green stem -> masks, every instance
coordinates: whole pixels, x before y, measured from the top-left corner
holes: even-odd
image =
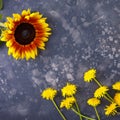
[[[76,101],[75,104],[78,112],[81,114],[79,107]],[[80,117],[80,120],[82,120],[82,116],[78,116]]]
[[[94,107],[95,113],[96,111],[96,115],[98,119],[99,120],[100,120],[100,117],[96,108],[97,107]]]
[[[3,7],[3,0],[0,0],[0,11]]]
[[[108,97],[104,95],[104,98],[110,102],[113,103],[113,101],[108,98]]]
[[[63,119],[63,120],[67,120],[60,110],[59,109],[55,101],[53,99],[52,101],[53,103],[59,113]]]
[[[98,85],[99,86],[101,87],[102,86],[100,82],[98,82],[98,81],[95,77],[94,80]]]
[[[85,116],[79,113],[73,108],[70,109],[78,115],[89,120],[95,120],[95,119]]]
[[[110,100],[114,102],[113,98],[107,93],[106,94],[107,96]]]

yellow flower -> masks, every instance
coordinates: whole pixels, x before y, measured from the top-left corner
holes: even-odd
[[[64,108],[69,109],[70,109],[76,101],[76,99],[72,96],[73,97],[68,97],[62,100],[61,105],[60,103],[60,108],[66,107]]]
[[[89,99],[88,99],[87,103],[91,106],[95,107],[99,105],[100,104],[100,100],[96,98],[91,98]]]
[[[112,85],[112,88],[116,90],[120,90],[120,81],[116,82],[116,83]]]
[[[107,86],[102,86],[98,88],[94,93],[94,97],[99,98],[103,97],[109,89],[108,88]]]
[[[116,93],[114,97],[114,99],[115,103],[119,105],[120,107],[120,93]]]
[[[117,113],[116,108],[117,108],[116,103],[112,103],[108,106],[106,106],[105,110],[104,108],[105,112],[105,115],[108,115],[106,116],[111,115],[115,115]]]
[[[57,94],[57,90],[56,90],[52,88],[48,88],[44,90],[41,95],[44,99],[49,100],[53,100],[56,94]]]
[[[26,10],[23,10],[21,14],[16,13],[12,15],[14,16],[12,17],[7,17],[7,21],[5,22],[6,30],[3,31],[1,37],[2,35],[1,41],[5,41],[8,48],[8,55],[12,55],[15,59],[22,59],[26,58],[26,60],[30,59],[31,58],[35,59],[36,55],[38,54],[37,49],[38,48],[42,49],[43,51],[45,48],[45,42],[48,41],[48,38],[51,33],[51,28],[49,28],[49,26],[46,22],[46,18],[44,18],[43,19],[42,14],[38,13],[40,12],[35,12],[31,13],[30,9]]]
[[[96,76],[96,70],[95,69],[92,69],[88,70],[88,71],[84,73],[84,81],[87,82],[91,82]]]
[[[67,96],[73,96],[76,92],[77,91],[77,87],[73,84],[67,83],[67,85],[61,89],[62,94],[64,97]]]

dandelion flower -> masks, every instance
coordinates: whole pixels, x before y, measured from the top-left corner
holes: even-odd
[[[120,93],[116,93],[114,97],[114,99],[115,103],[119,105],[120,107]]]
[[[105,112],[105,115],[109,116],[110,115],[115,115],[117,113],[116,108],[117,108],[116,103],[112,103],[108,106],[106,106],[105,110],[104,108]]]
[[[116,82],[116,83],[112,85],[112,88],[115,90],[119,90],[120,92],[120,81]]]
[[[100,100],[96,98],[91,98],[89,99],[88,99],[87,103],[91,106],[95,107],[99,105],[100,104]]]
[[[91,82],[96,76],[96,70],[95,69],[92,69],[88,70],[88,71],[84,73],[84,81],[87,82]]]
[[[64,108],[69,109],[70,109],[76,101],[76,99],[72,96],[73,97],[68,97],[62,100],[61,105],[60,103],[60,108],[66,107]]]
[[[94,93],[94,97],[99,98],[103,97],[109,89],[108,88],[107,86],[102,86],[98,88]]]
[[[7,22],[6,20],[5,25],[7,29],[3,31],[1,37],[2,35],[1,41],[5,41],[8,48],[8,55],[12,55],[15,59],[22,59],[26,58],[26,60],[30,59],[31,58],[35,59],[36,55],[38,54],[37,52],[37,48],[39,48],[43,50],[45,49],[45,42],[48,41],[48,38],[51,33],[51,28],[49,28],[49,26],[46,22],[46,18],[44,18],[43,19],[42,14],[38,13],[40,12],[35,12],[31,13],[30,9],[26,10],[23,10],[21,14],[16,13],[12,15],[14,16],[12,17],[7,17]]]
[[[68,83],[67,84],[67,85],[61,89],[62,94],[64,97],[67,96],[72,96],[76,93],[77,89],[76,85]]]
[[[44,90],[41,95],[44,99],[49,100],[53,100],[57,93],[57,90],[56,90],[52,88],[48,88]]]

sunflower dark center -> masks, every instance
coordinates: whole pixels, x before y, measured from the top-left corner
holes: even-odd
[[[24,45],[30,44],[34,39],[35,37],[35,30],[32,24],[26,23],[20,23],[22,24],[18,25],[15,31],[15,35],[14,33],[15,39],[19,44]]]

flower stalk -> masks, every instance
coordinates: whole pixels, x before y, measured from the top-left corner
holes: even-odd
[[[99,120],[100,120],[100,117],[96,108],[95,106],[94,108],[95,112],[98,119]]]
[[[75,102],[76,107],[78,112],[81,114],[79,107],[77,102]],[[80,120],[82,120],[82,116],[78,116],[80,117]]]
[[[89,120],[95,120],[95,119],[85,116],[76,111],[74,108],[71,108],[72,111],[78,115]]]
[[[60,115],[63,119],[63,120],[67,120],[63,114],[58,107],[55,101],[53,99],[52,102],[59,113]]]

